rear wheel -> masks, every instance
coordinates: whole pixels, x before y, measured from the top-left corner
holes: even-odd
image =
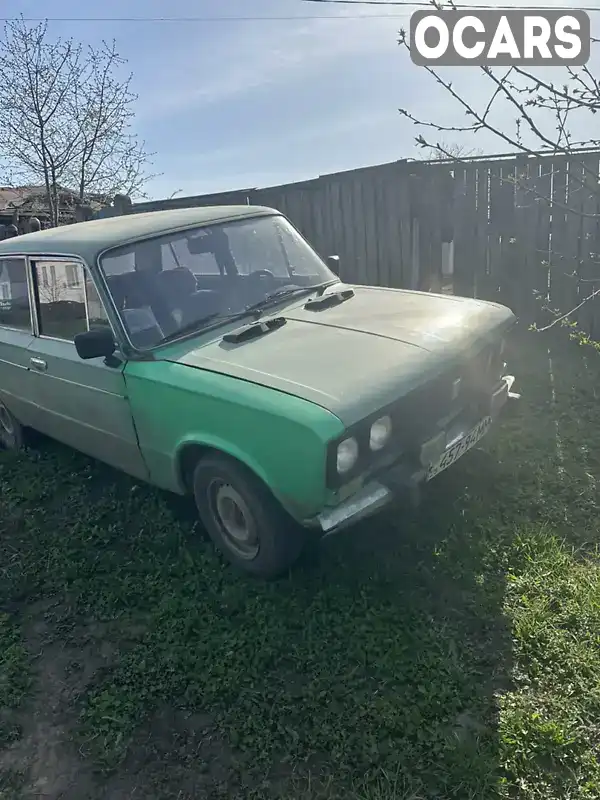
[[[0,399],[0,449],[11,450],[19,450],[23,445],[23,429],[19,422],[11,413],[4,403]]]
[[[214,543],[230,562],[244,571],[263,578],[275,578],[287,571],[299,557],[304,543],[304,532],[285,511],[264,484],[244,466],[226,456],[217,455],[204,458],[197,464],[193,476],[194,495],[199,515]]]

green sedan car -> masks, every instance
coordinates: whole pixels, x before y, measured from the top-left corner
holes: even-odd
[[[516,319],[507,307],[474,299],[343,283],[335,272],[335,256],[323,261],[286,218],[271,208],[230,206],[142,213],[85,222],[20,236],[0,243],[0,442],[5,448],[19,449],[27,429],[35,429],[156,487],[193,496],[202,522],[218,548],[237,566],[265,578],[281,575],[297,560],[310,530],[326,536],[382,508],[395,497],[417,498],[423,486],[483,438],[512,393],[512,377],[504,374],[503,341]]]

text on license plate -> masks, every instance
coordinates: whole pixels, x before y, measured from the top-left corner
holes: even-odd
[[[428,469],[426,480],[429,480],[434,477],[457,461],[460,457],[474,446],[488,431],[492,423],[492,418],[488,416],[484,418],[462,438],[444,452],[440,459],[430,465]]]

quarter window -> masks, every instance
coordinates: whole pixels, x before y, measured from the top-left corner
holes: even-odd
[[[85,273],[85,291],[88,309],[88,325],[90,329],[101,327],[112,327],[106,313],[104,305],[99,295],[96,286],[87,271]]]
[[[27,331],[31,331],[30,306],[27,282],[26,263],[24,259],[0,259],[0,325]]]

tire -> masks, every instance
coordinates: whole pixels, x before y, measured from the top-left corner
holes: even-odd
[[[243,465],[225,456],[216,455],[205,457],[198,462],[193,474],[193,485],[194,497],[200,518],[217,548],[236,567],[245,572],[264,579],[277,578],[289,570],[299,557],[304,546],[305,536],[303,530],[286,512],[263,483]]]
[[[24,441],[24,431],[22,426],[0,399],[0,449],[17,451],[23,448]]]

